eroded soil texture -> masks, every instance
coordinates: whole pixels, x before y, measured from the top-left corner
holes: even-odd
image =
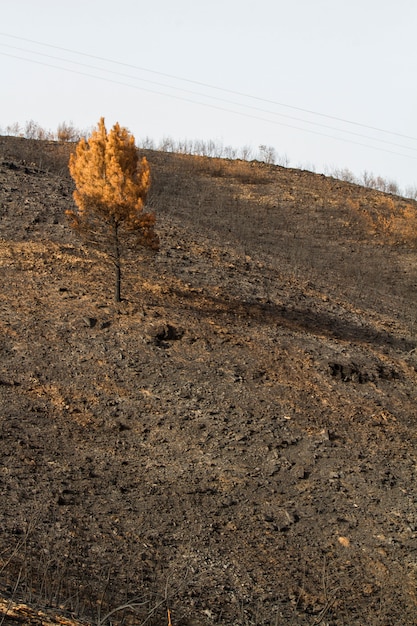
[[[0,606],[0,623],[48,623],[37,613],[21,618],[8,600],[60,612],[62,624],[72,616],[93,624],[169,624],[173,626],[250,625],[406,626],[417,623],[417,459],[416,250],[406,226],[416,215],[416,203],[306,172],[267,165],[148,152],[154,182],[148,205],[156,212],[161,244],[159,253],[126,254],[121,305],[112,304],[113,270],[70,231],[64,211],[72,206],[72,183],[65,168],[69,147],[0,137],[0,459],[0,585],[5,600]]]

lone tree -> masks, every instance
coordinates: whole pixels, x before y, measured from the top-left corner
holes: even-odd
[[[121,302],[121,264],[122,250],[136,250],[140,245],[155,250],[159,248],[159,239],[154,230],[155,218],[153,213],[144,212],[144,206],[150,186],[150,169],[146,158],[139,159],[134,137],[127,130],[116,123],[108,134],[105,125],[104,118],[101,118],[97,128],[88,140],[82,138],[70,158],[69,171],[76,184],[74,198],[77,208],[66,212],[72,226],[86,242],[105,254],[115,267],[115,302]]]

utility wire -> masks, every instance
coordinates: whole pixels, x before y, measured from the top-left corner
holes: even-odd
[[[304,132],[317,135],[339,141],[341,141],[382,152],[388,153],[410,159],[417,160],[417,156],[408,155],[384,148],[374,146],[357,141],[331,135],[310,129],[303,128],[295,125],[285,123],[236,110],[234,111],[230,109],[216,105],[197,101],[189,98],[138,86],[117,80],[104,77],[93,74],[52,64],[7,53],[0,52],[0,55],[59,70],[115,84],[166,97],[211,108],[217,110],[258,120],[272,124],[278,125]],[[348,132],[343,130],[340,132]]]
[[[185,78],[162,72],[151,70],[147,68],[113,60],[105,57],[80,52],[75,50],[54,45],[27,38],[0,32],[0,35],[14,39],[29,42],[34,44],[67,52],[81,56],[86,57],[129,68],[147,72],[153,74],[180,81],[227,93],[254,100],[283,107],[321,117],[390,135],[395,136],[414,141],[417,141],[417,138],[407,135],[368,125],[344,118],[326,114],[308,109],[290,105],[280,102],[267,99],[237,91],[223,88],[217,86],[202,82]]]
[[[398,143],[352,131],[343,129],[285,114],[274,111],[268,110],[219,97],[169,85],[157,81],[146,79],[128,74],[73,60],[19,47],[1,43],[0,46],[19,51],[40,56],[46,58],[83,67],[133,80],[183,92],[192,95],[206,98],[231,105],[241,107],[270,115],[277,116],[334,131],[343,133],[364,139],[403,149],[417,152],[417,147],[406,146]]]

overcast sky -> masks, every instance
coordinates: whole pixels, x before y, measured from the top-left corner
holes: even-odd
[[[272,145],[279,154],[287,154],[291,167],[348,168],[359,176],[364,170],[398,181],[402,188],[417,185],[417,60],[416,43],[417,1],[411,0],[209,0],[71,0],[0,0],[0,73],[1,77],[0,128],[32,119],[54,131],[60,122],[71,121],[79,128],[90,128],[104,115],[108,128],[117,120],[138,138],[149,136],[157,142],[164,136],[180,139],[210,139],[237,147],[250,144],[256,151],[260,144]]]

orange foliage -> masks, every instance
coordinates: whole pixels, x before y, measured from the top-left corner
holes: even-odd
[[[417,203],[411,200],[407,201],[401,198],[390,197],[385,194],[378,194],[365,204],[358,199],[348,198],[346,202],[348,208],[362,217],[365,226],[375,235],[383,236],[386,241],[390,240],[395,243],[402,242],[413,246],[417,246]]]
[[[69,162],[69,171],[76,184],[74,198],[77,208],[67,212],[71,226],[81,234],[88,242],[93,244],[111,259],[120,274],[120,263],[121,247],[125,238],[130,236],[130,243],[156,249],[160,243],[154,230],[155,218],[153,213],[144,212],[144,207],[151,182],[150,169],[146,158],[139,159],[134,137],[117,122],[108,134],[102,117],[97,127],[88,140],[81,138]]]
[[[108,134],[106,130],[104,121],[101,117],[97,130],[93,132],[89,140],[81,139],[76,148],[75,154],[71,155],[69,165],[70,173],[77,186],[74,196],[79,211],[67,211],[74,227],[81,227],[90,213],[94,213],[109,224],[118,226],[122,224],[129,230],[150,229],[156,221],[153,214],[142,212],[150,186],[150,170],[146,157],[139,161],[134,137],[117,123]],[[156,237],[149,237],[149,242],[154,246],[157,241]]]

